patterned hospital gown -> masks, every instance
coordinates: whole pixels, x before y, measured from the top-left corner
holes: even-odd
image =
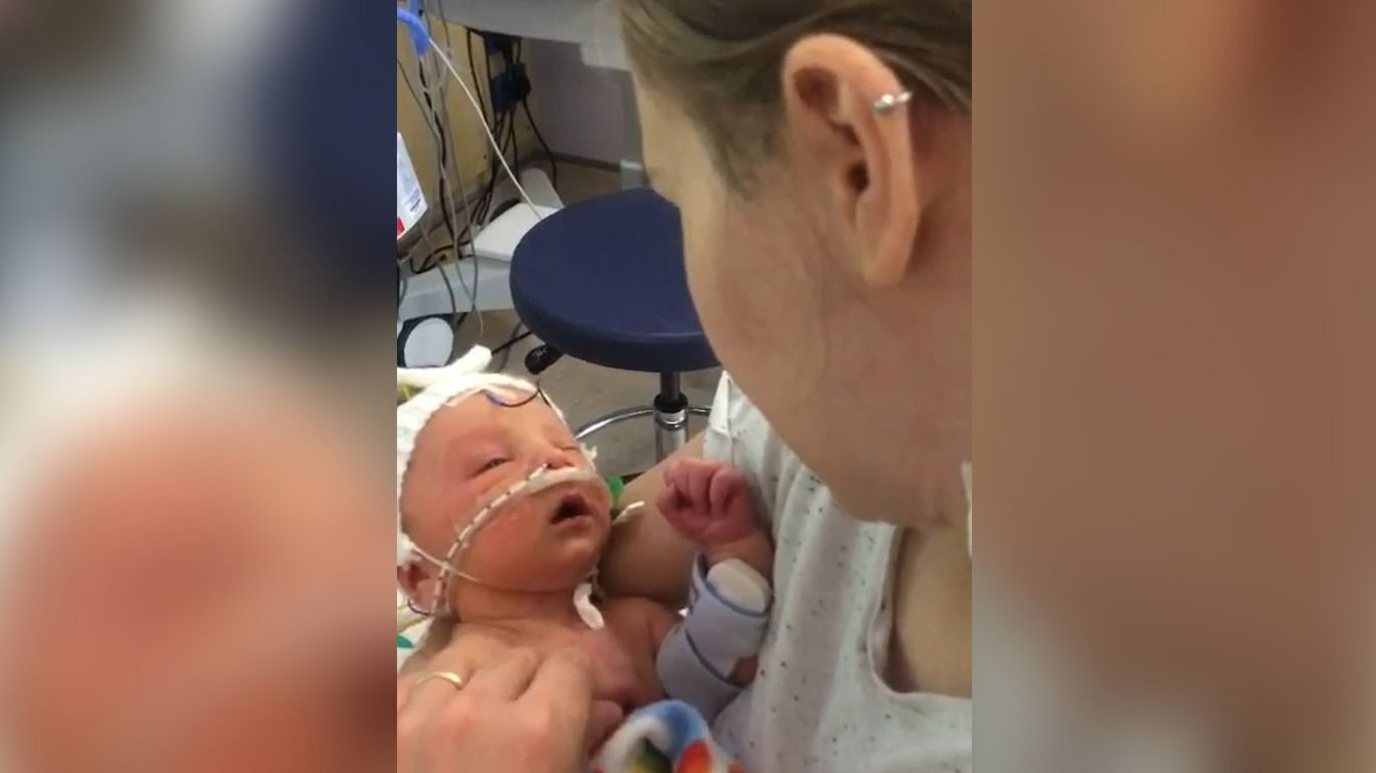
[[[749,477],[762,512],[770,518],[777,549],[774,573],[775,606],[755,682],[717,717],[713,729],[720,744],[739,759],[748,773],[965,773],[972,769],[972,704],[969,700],[931,694],[897,694],[881,678],[892,620],[890,583],[899,536],[896,526],[857,521],[842,513],[826,489],[776,436],[760,412],[741,394],[727,375],[719,386],[705,443],[706,456],[738,466]]]

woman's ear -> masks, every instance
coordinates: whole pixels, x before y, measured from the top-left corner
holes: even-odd
[[[924,199],[920,176],[914,165],[912,109],[907,103],[881,109],[878,101],[887,95],[897,97],[907,91],[892,69],[867,48],[844,36],[818,35],[802,39],[793,46],[785,58],[782,75],[786,142],[805,172],[816,177],[827,190],[831,217],[840,219],[858,264],[853,267],[867,284],[878,287],[891,286],[902,279],[911,267]]]

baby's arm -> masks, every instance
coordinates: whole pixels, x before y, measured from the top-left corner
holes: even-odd
[[[643,502],[644,506],[631,517],[624,518],[612,532],[600,566],[599,578],[603,589],[613,597],[645,597],[677,610],[687,603],[691,564],[698,549],[672,527],[659,511],[657,503],[666,487],[665,472],[683,459],[699,459],[703,457],[704,436],[700,433],[668,458],[627,485],[621,502]]]
[[[690,702],[709,720],[753,678],[756,660],[767,626],[772,593],[767,577],[772,573],[773,550],[768,537],[756,520],[750,489],[744,475],[726,465],[700,460],[686,460],[665,470],[665,488],[657,504],[665,519],[701,550],[693,565],[690,601],[686,620],[669,631],[659,651],[657,669],[667,694]]]

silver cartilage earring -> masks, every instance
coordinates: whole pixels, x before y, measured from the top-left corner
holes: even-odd
[[[887,114],[893,112],[898,106],[907,104],[913,99],[913,93],[910,91],[905,91],[897,94],[889,93],[882,96],[873,103],[873,107],[875,111],[881,114]]]

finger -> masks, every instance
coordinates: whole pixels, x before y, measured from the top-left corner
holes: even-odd
[[[676,483],[668,483],[656,498],[656,504],[661,513],[667,517],[672,517],[684,508],[686,503],[681,490]]]
[[[590,752],[596,751],[625,720],[625,710],[618,704],[612,701],[596,700],[591,707],[585,745]]]
[[[673,483],[685,492],[689,489],[694,473],[700,461],[693,459],[681,459],[673,462],[666,471],[665,478],[666,483]]]
[[[687,501],[682,496],[675,496],[672,501],[661,502],[659,511],[664,521],[678,533],[688,539],[694,541],[700,539],[702,530],[710,523],[709,515],[705,509]]]
[[[465,683],[465,688],[479,666],[478,653],[474,648],[462,646],[462,640],[456,639],[454,643],[446,647],[429,661],[424,670],[398,682],[398,700],[401,710],[419,712],[424,716],[428,716],[441,706],[448,705],[458,691],[455,685],[442,679],[429,679],[423,684],[417,684],[425,674],[444,672],[456,673]]]
[[[719,469],[712,475],[709,486],[709,500],[712,510],[719,512],[723,512],[728,509],[747,484],[743,475],[738,470],[724,467]]]
[[[669,462],[664,471],[663,478],[666,487],[675,485],[679,483],[683,480],[683,476],[684,468],[682,464],[682,460],[674,460]]]
[[[428,679],[421,683],[422,674],[413,679],[403,695],[401,686],[398,687],[399,714],[414,714],[428,717],[454,700],[460,691],[459,687],[448,681],[441,679]]]
[[[531,649],[516,649],[504,654],[497,660],[478,669],[465,687],[464,693],[474,698],[505,702],[514,701],[527,692],[540,664],[540,657]]]
[[[691,465],[688,470],[689,478],[688,494],[691,501],[699,507],[706,507],[709,502],[710,483],[714,472],[719,468],[715,465],[710,463],[700,463]]]

